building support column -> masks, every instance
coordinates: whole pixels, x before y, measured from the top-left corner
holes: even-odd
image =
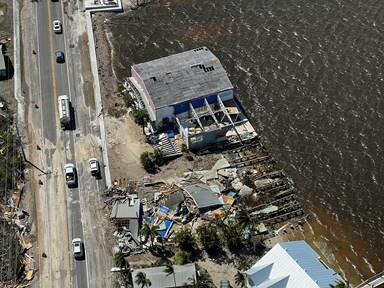
[[[243,142],[241,136],[238,132],[235,125],[234,124],[226,108],[219,95],[218,94],[217,98],[222,111],[228,118],[239,139],[242,144],[243,144]]]
[[[190,104],[189,102],[190,108],[195,119],[198,123],[200,127],[203,130],[201,131],[205,131],[205,130],[195,110],[191,102]]]
[[[215,124],[216,122],[217,127],[221,127],[221,126],[217,120],[208,102],[206,98],[204,98],[204,101],[205,105],[210,113],[210,114],[214,120]]]

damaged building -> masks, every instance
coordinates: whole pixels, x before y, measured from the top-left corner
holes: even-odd
[[[147,110],[153,129],[157,131],[177,130],[188,150],[200,150],[208,145],[232,140],[241,142],[257,136],[255,132],[234,96],[234,88],[218,58],[206,47],[199,48],[131,66],[131,76],[129,80],[129,88],[142,107]]]
[[[128,196],[126,200],[122,202],[118,201],[113,204],[111,215],[111,219],[115,222],[117,226],[121,227],[125,227],[131,234],[134,239],[138,239],[139,230],[140,226],[140,212],[141,207],[140,202],[137,196],[137,194],[133,194]]]

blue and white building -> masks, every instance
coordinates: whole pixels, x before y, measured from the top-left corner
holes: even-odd
[[[230,136],[241,138],[242,133],[248,136],[256,136],[253,129],[234,97],[234,88],[218,58],[206,46],[172,55],[147,62],[133,65],[131,69],[130,85],[140,98],[148,113],[153,127],[158,128],[170,122],[175,123],[188,149],[195,150],[217,142],[224,141]]]
[[[330,284],[335,285],[338,280],[343,281],[339,274],[332,270],[323,262],[318,254],[304,241],[294,241],[277,244],[256,263],[250,269],[245,272],[247,287],[252,288],[330,288]]]

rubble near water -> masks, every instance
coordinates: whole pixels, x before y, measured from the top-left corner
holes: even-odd
[[[278,169],[273,158],[268,153],[261,143],[256,139],[249,143],[229,150],[222,151],[220,159],[208,170],[200,170],[184,172],[183,176],[175,176],[159,181],[155,181],[150,178],[145,178],[141,181],[131,182],[124,179],[114,182],[114,186],[106,192],[107,198],[105,202],[112,210],[116,203],[125,203],[133,198],[140,202],[140,208],[137,215],[132,214],[121,221],[113,220],[116,224],[114,254],[121,253],[126,257],[152,251],[156,247],[175,247],[175,234],[186,227],[192,231],[197,231],[199,226],[214,225],[238,225],[236,213],[247,213],[254,223],[250,226],[244,228],[243,233],[246,237],[256,237],[260,243],[269,238],[274,236],[275,231],[292,219],[296,224],[305,221],[306,217],[296,195],[293,181],[283,171]],[[237,256],[226,250],[227,258]],[[157,232],[143,232],[143,229],[155,229]],[[143,257],[138,262],[138,267],[143,267]],[[130,262],[130,267],[134,267],[136,263]],[[152,265],[153,261],[149,261],[146,265]]]

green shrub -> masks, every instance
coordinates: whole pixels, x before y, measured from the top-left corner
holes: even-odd
[[[156,165],[161,166],[164,164],[163,152],[159,149],[155,149],[153,154],[153,158]]]
[[[145,151],[145,152],[142,153],[140,157],[141,163],[144,169],[149,173],[155,173],[157,169],[157,168],[154,161],[153,153]]]
[[[133,107],[132,114],[135,122],[140,125],[143,126],[149,119],[149,117],[146,111],[142,109],[139,109],[135,107]]]
[[[181,249],[185,251],[190,252],[194,251],[195,245],[195,240],[192,234],[192,233],[191,229],[187,228],[183,228],[179,230],[178,230],[175,235],[175,240],[178,244],[180,248]]]
[[[217,227],[216,226],[212,224],[207,224],[209,225],[202,225],[197,228],[197,233],[199,240],[204,247],[205,249],[208,253],[217,252],[220,248],[220,239],[218,235]]]
[[[179,265],[183,265],[188,263],[190,262],[191,254],[191,253],[185,251],[181,251],[177,253],[175,257],[175,264]]]
[[[128,107],[134,107],[135,103],[135,99],[131,96],[129,94],[125,94],[123,97],[125,105]]]

